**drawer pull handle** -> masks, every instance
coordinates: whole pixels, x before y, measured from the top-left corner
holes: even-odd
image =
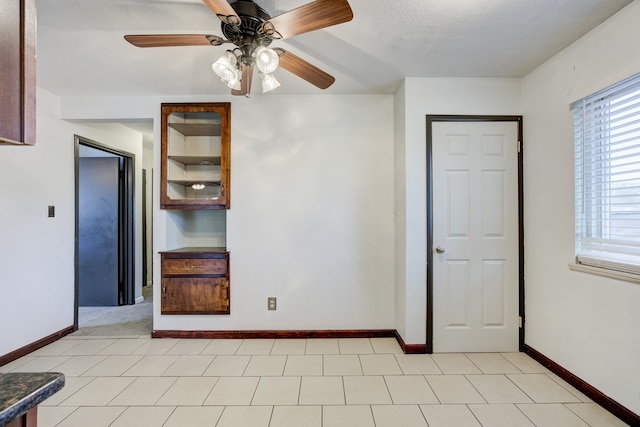
[[[193,269],[199,269],[200,267],[201,266],[196,264],[195,264],[188,265],[188,268]]]
[[[163,284],[162,291],[163,295],[166,295],[166,291],[167,285],[165,284]]]

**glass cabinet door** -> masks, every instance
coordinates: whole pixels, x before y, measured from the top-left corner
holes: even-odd
[[[229,131],[230,103],[201,103],[199,104],[162,104],[162,135],[161,208],[166,209],[228,209],[230,200],[229,193]]]

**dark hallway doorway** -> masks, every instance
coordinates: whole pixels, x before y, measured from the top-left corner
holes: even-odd
[[[134,155],[114,149],[76,135],[75,140],[75,192],[76,196],[75,211],[75,326],[78,327],[78,306],[113,306],[134,304],[135,263],[134,230]]]
[[[120,181],[120,171],[124,160],[118,156],[108,157],[84,157],[79,157],[78,226],[78,306],[121,306],[124,294],[120,257],[121,230],[119,225],[121,188]]]

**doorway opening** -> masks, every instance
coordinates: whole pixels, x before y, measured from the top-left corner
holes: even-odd
[[[74,327],[77,331],[79,324],[79,307],[95,307],[131,305],[135,303],[134,180],[134,166],[135,158],[133,154],[111,148],[97,142],[75,135],[75,293],[74,308]]]
[[[427,322],[426,344],[428,354],[437,351],[505,351],[489,349],[505,345],[522,351],[524,346],[524,277],[522,116],[482,116],[426,115],[427,157]]]

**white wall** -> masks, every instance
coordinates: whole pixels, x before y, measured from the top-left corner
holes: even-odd
[[[154,118],[154,141],[160,141],[159,126],[160,102],[231,101],[231,208],[227,213],[226,243],[230,252],[231,288],[231,316],[160,316],[159,298],[154,300],[154,328],[176,330],[394,329],[394,134],[393,97],[389,95],[353,96],[328,95],[310,96],[255,95],[250,99],[236,97],[208,98],[65,98],[63,105],[63,117],[75,119]],[[182,217],[160,209],[157,197],[154,202],[154,284],[158,294],[160,269],[158,251],[174,248],[182,242]],[[194,215],[199,221],[192,229],[205,230],[218,220],[216,215]],[[267,312],[267,297],[278,297],[278,311]],[[157,148],[153,165],[159,171],[160,160]],[[159,188],[159,173],[155,173],[154,187]],[[189,234],[185,243],[190,244],[195,237]],[[221,238],[211,232],[210,241]]]
[[[0,193],[3,197],[0,212],[0,300],[0,355],[5,354],[73,325],[74,277],[74,133],[109,145],[114,141],[134,143],[137,134],[117,127],[99,129],[89,126],[65,122],[59,119],[59,98],[49,92],[39,89],[37,93],[37,141],[35,146],[0,146]],[[55,218],[47,218],[47,205],[55,205]]]
[[[396,312],[397,328],[406,344],[424,344],[426,340],[426,260],[427,253],[426,208],[426,114],[482,115],[521,115],[521,92],[520,79],[429,79],[407,78],[396,96],[404,100],[403,113],[396,112],[396,127],[404,128],[404,133],[397,132],[396,155],[404,156],[404,160],[396,158],[396,166],[401,168],[404,161],[404,170],[395,173],[405,180],[404,195],[397,196],[396,214],[406,225],[395,238],[397,243],[396,254],[397,268],[404,268],[404,283],[396,283],[397,290],[404,289],[404,295],[397,295],[397,298],[404,298],[404,312]],[[402,274],[396,273],[396,279],[403,280]],[[402,304],[396,304],[398,310],[402,310]]]
[[[631,410],[640,412],[640,285],[568,270],[568,266],[574,259],[574,189],[572,115],[569,103],[632,74],[640,72],[639,40],[640,36],[640,2],[636,1],[576,43],[523,79],[525,162],[525,202],[526,343]]]
[[[394,156],[394,162],[395,198],[394,202],[395,240],[395,328],[403,339],[407,339],[407,318],[406,259],[406,237],[407,233],[406,226],[406,206],[407,202],[406,183],[406,138],[405,123],[406,119],[405,102],[405,85],[404,81],[398,89],[394,99],[394,129],[395,133]],[[417,338],[408,344],[420,343]]]
[[[320,96],[257,97],[232,104],[232,121],[231,208],[228,212],[227,243],[231,253],[232,313],[228,319],[206,319],[212,328],[270,329],[394,329],[394,297],[393,293],[394,255],[393,194],[393,96]],[[268,296],[278,297],[278,311],[267,313],[266,306]],[[190,319],[184,319],[185,325],[193,324]]]

